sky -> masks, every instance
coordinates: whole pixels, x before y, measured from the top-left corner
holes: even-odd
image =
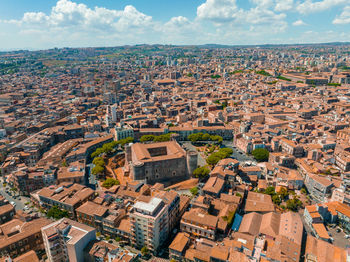
[[[13,50],[22,49],[37,50],[58,47],[87,47],[144,44],[164,44],[183,45],[216,44],[239,45],[282,44],[341,42],[350,41],[350,0],[30,0],[0,0],[0,50]]]

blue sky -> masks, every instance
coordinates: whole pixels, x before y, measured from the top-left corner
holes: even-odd
[[[344,41],[350,41],[350,0],[31,0],[0,0],[0,50],[27,49],[43,49],[57,47],[113,46],[128,44],[156,43],[165,44],[203,44],[207,43],[228,44],[259,44],[310,43]]]

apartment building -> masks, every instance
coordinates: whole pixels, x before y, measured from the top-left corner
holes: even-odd
[[[288,154],[293,156],[297,158],[303,157],[304,155],[304,148],[300,145],[299,145],[294,141],[283,138],[283,139],[280,140],[280,143],[281,151]]]
[[[169,225],[168,208],[162,199],[156,197],[152,197],[148,202],[138,201],[135,203],[130,214],[131,224],[132,239],[132,243],[138,247],[146,246],[152,252],[156,253],[168,237],[169,231]]]
[[[347,172],[350,171],[350,153],[345,151],[341,152],[340,152],[336,154],[335,155],[335,163],[343,172]]]
[[[323,202],[326,198],[330,197],[332,192],[331,190],[334,186],[334,185],[331,178],[329,177],[322,176],[315,174],[307,174],[305,178],[305,185],[308,190],[308,191],[313,198],[317,201]]]
[[[64,218],[45,226],[41,229],[43,241],[48,259],[49,262],[84,262],[84,255],[83,251],[86,246],[92,241],[96,239],[96,230],[93,228],[88,226],[66,218]]]
[[[44,169],[45,168],[39,168],[31,172],[28,170],[20,170],[12,174],[9,178],[9,182],[17,189],[19,194],[27,196],[31,193],[46,186],[48,186],[56,184],[56,177],[55,179],[56,170],[48,168]]]
[[[90,226],[95,228],[99,231],[101,232],[102,230],[102,221],[105,216],[107,216],[108,212],[108,208],[90,201],[86,202],[76,209],[76,215],[78,222],[83,223]]]
[[[43,239],[41,233],[41,228],[51,223],[51,221],[47,219],[43,218],[39,218],[28,222],[17,219],[13,219],[5,224],[0,225],[0,252],[1,256],[9,255],[11,258],[18,256],[27,252],[31,250],[38,251],[44,251]]]
[[[181,219],[180,226],[181,231],[189,233],[194,236],[199,237],[198,236],[210,239],[215,240],[216,236],[218,220],[218,217],[204,213],[199,209],[193,208],[189,211],[185,212]]]
[[[69,216],[73,218],[76,215],[75,210],[85,202],[94,198],[94,190],[79,184],[61,183],[60,185],[47,187],[42,189],[35,193],[31,194],[31,196],[35,202],[40,204],[40,206],[46,209],[50,209],[51,207],[56,206],[68,212]]]

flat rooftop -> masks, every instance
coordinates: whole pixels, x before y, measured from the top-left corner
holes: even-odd
[[[162,199],[155,197],[153,197],[148,203],[139,201],[134,204],[134,208],[140,210],[144,211],[151,214],[157,209],[162,202]]]

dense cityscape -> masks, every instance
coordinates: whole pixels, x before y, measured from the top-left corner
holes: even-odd
[[[253,46],[225,46],[213,45],[193,46],[145,45],[104,48],[58,48],[41,51],[17,51],[0,53],[0,158],[1,162],[0,213],[0,261],[233,261],[350,261],[350,107],[350,44],[319,44],[315,45]]]

